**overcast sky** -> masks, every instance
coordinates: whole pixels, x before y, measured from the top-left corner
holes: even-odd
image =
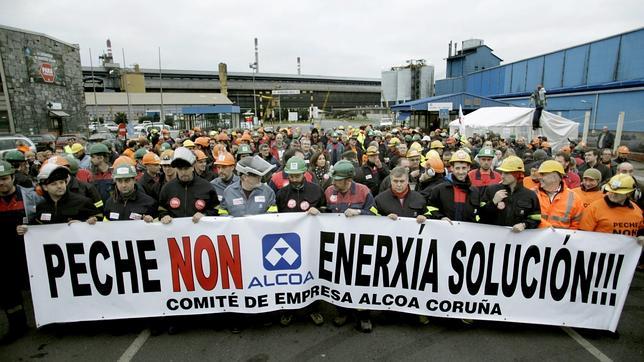
[[[105,40],[110,37],[117,62],[123,63],[121,49],[124,48],[127,64],[139,63],[144,68],[158,68],[157,47],[161,47],[163,68],[180,69],[217,70],[218,63],[225,62],[231,72],[247,72],[254,58],[253,37],[259,37],[260,72],[297,74],[296,57],[302,57],[302,74],[380,78],[380,72],[392,66],[404,64],[407,59],[425,59],[436,67],[436,79],[444,78],[449,40],[460,42],[472,38],[482,39],[506,63],[594,40],[644,26],[644,0],[510,1],[495,0],[385,1],[374,0],[366,1],[334,0],[315,1],[299,0],[250,1],[246,0],[219,1],[161,0],[152,1],[24,0],[0,0],[0,24],[40,32],[80,46],[82,65],[90,65],[89,48],[94,55],[93,64],[98,65],[98,55],[106,49]]]

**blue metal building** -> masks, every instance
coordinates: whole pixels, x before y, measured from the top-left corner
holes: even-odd
[[[589,130],[596,130],[606,126],[612,130],[616,130],[619,113],[624,112],[624,127],[625,139],[642,136],[644,129],[644,27],[636,30],[507,64],[468,73],[466,68],[459,77],[457,69],[467,62],[467,57],[485,57],[489,62],[499,58],[490,53],[466,53],[461,56],[448,58],[447,71],[448,78],[436,81],[436,96],[464,92],[494,99],[519,106],[528,106],[530,95],[540,83],[547,89],[548,103],[546,109],[583,124],[585,113],[590,112]]]
[[[500,65],[501,59],[492,53],[493,50],[480,42],[464,48],[453,55],[450,53],[447,59],[447,67],[446,76],[449,78],[457,78],[478,71],[494,67]],[[475,40],[471,40],[468,42],[477,41]]]

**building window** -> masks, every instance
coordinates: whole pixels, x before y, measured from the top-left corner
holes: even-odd
[[[8,112],[6,111],[0,111],[0,132],[9,132],[10,130],[9,119]]]

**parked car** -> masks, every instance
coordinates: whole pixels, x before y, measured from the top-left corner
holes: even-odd
[[[56,137],[51,134],[42,134],[38,135],[32,135],[27,138],[32,140],[36,147],[37,151],[43,151],[47,149],[55,150],[56,146]]]
[[[117,132],[118,130],[118,126],[115,122],[111,121],[107,121],[103,123],[103,126],[109,129],[110,132]]]
[[[145,130],[145,129],[147,126],[152,124],[152,122],[150,121],[143,121],[143,122],[136,125],[133,128],[136,133],[141,133],[141,131]]]
[[[37,150],[35,144],[28,138],[22,135],[16,134],[17,135],[0,136],[0,157],[4,157],[4,154],[6,151],[15,150],[19,144],[19,143],[23,143],[29,147],[31,151],[36,152]]]
[[[393,118],[389,117],[382,117],[380,121],[380,127],[391,126],[392,126],[394,122]]]
[[[90,122],[88,126],[88,130],[91,132],[96,132],[100,126],[101,125],[97,122]]]

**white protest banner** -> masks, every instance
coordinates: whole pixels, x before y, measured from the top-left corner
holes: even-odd
[[[31,226],[25,237],[36,321],[40,325],[58,322],[230,312],[253,313],[300,308],[318,300],[353,308],[396,311],[442,317],[505,321],[615,330],[620,316],[641,250],[633,237],[567,230],[532,230],[512,234],[509,228],[468,223],[434,221],[418,224],[412,219],[390,220],[384,217],[360,216],[349,219],[340,214],[309,216],[302,214],[270,214],[241,218],[205,218],[195,225],[188,219],[175,219],[168,225],[138,221],[106,222],[93,225],[82,223],[41,226]]]

